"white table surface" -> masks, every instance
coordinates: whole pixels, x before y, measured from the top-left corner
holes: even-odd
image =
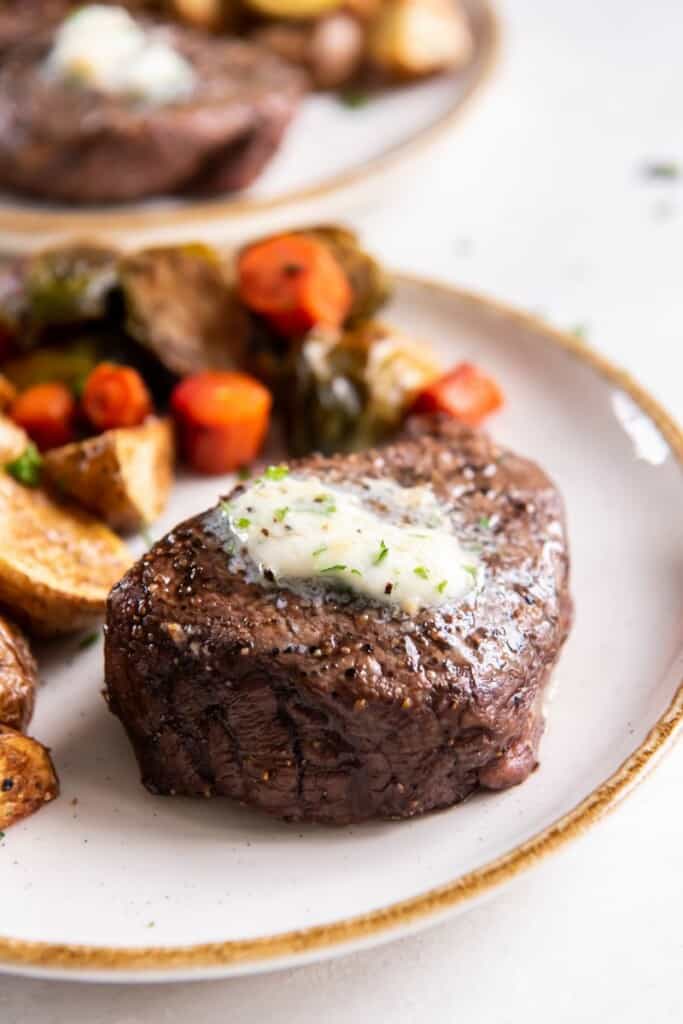
[[[498,0],[505,29],[504,54],[495,80],[451,137],[428,157],[406,193],[352,218],[372,247],[395,266],[449,279],[540,312],[561,326],[586,325],[591,343],[631,370],[680,418],[683,414],[683,181],[654,183],[640,173],[647,160],[676,160],[683,167],[683,2],[670,0]],[[679,744],[655,773],[616,813],[580,841],[482,906],[418,936],[335,961],[265,976],[191,985],[122,987],[63,984],[0,976],[0,1024],[192,1024],[281,1022],[467,1022],[544,1024],[683,1021],[683,816],[683,744]]]

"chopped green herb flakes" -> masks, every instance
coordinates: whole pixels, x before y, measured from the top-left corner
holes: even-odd
[[[40,483],[42,473],[43,459],[34,443],[30,442],[20,456],[6,464],[5,468],[7,473],[20,483],[28,487],[37,487]]]
[[[322,569],[320,573],[326,573],[341,572],[346,570],[346,565],[342,564],[336,564]]]
[[[283,479],[288,475],[289,471],[288,467],[284,466],[269,466],[264,473],[264,478],[273,481],[278,481]]]
[[[413,571],[415,575],[425,580],[429,579],[430,574],[428,569],[423,566],[416,566]]]
[[[241,530],[247,530],[251,524],[251,519],[244,517],[240,517],[236,522],[236,527]]]
[[[287,515],[290,507],[286,506],[275,510],[274,517],[277,522],[283,522]]]
[[[373,560],[373,564],[376,565],[381,564],[389,554],[389,550],[384,541],[385,540],[381,540],[379,550]]]

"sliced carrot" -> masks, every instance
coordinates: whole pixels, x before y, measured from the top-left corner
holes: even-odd
[[[468,363],[461,363],[452,370],[426,387],[418,396],[412,408],[412,412],[425,413],[443,412],[471,426],[478,426],[483,419],[501,407],[504,401],[503,395],[496,381],[475,365]]]
[[[254,244],[243,250],[238,262],[238,288],[241,299],[249,309],[266,317],[278,332],[288,337],[302,336],[317,325],[335,328],[340,327],[348,315],[353,299],[351,285],[342,267],[324,242],[308,236],[291,234],[278,236]]]
[[[266,436],[272,404],[272,395],[260,382],[245,374],[228,371],[207,371],[184,379],[175,388],[171,397],[171,406],[178,429],[180,447],[187,462],[197,471],[208,474],[231,472],[248,463],[256,457]]]
[[[140,425],[153,409],[152,399],[144,381],[135,368],[108,363],[101,363],[87,376],[81,400],[83,412],[94,428],[100,431],[122,427],[130,427]]]
[[[73,394],[63,383],[53,382],[34,386],[22,392],[15,399],[10,407],[9,414],[11,419],[25,430],[41,451],[67,444],[74,439],[77,407]]]

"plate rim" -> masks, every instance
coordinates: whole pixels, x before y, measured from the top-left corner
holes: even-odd
[[[479,25],[478,42],[473,59],[459,74],[467,75],[464,90],[444,114],[402,142],[396,143],[387,151],[367,160],[360,166],[336,173],[321,182],[300,188],[294,188],[274,197],[232,199],[228,197],[196,202],[173,209],[136,209],[134,204],[125,204],[118,209],[106,206],[53,210],[32,209],[28,204],[17,209],[0,202],[0,230],[10,232],[19,237],[41,232],[45,234],[64,232],[74,233],[109,232],[121,233],[156,229],[165,230],[218,222],[235,223],[249,217],[297,206],[302,203],[327,198],[334,194],[380,177],[397,167],[401,162],[418,156],[443,137],[470,106],[473,100],[490,81],[499,64],[501,48],[501,23],[491,0],[471,0],[470,18]]]
[[[140,980],[184,978],[262,970],[301,964],[383,941],[428,924],[490,894],[583,834],[626,797],[671,747],[678,732],[683,728],[683,682],[680,678],[670,704],[644,738],[614,772],[582,799],[574,808],[504,854],[440,886],[361,915],[268,936],[180,946],[114,947],[23,940],[0,936],[0,969],[55,976],[97,976],[97,980]],[[683,429],[672,416],[633,376],[587,345],[584,340],[556,328],[536,316],[475,291],[432,278],[400,272],[393,275],[397,282],[439,294],[448,293],[464,305],[486,314],[493,313],[532,331],[546,343],[562,350],[629,395],[661,432],[681,470],[683,466]]]

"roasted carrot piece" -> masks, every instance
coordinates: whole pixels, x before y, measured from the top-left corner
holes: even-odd
[[[495,380],[474,364],[463,362],[424,389],[418,396],[412,408],[412,412],[425,413],[443,412],[471,426],[477,426],[489,415],[501,407],[504,401],[503,394]]]
[[[10,418],[25,430],[41,451],[67,444],[74,439],[77,408],[76,401],[71,391],[62,383],[52,382],[34,386],[20,393],[11,404],[9,411]]]
[[[290,234],[270,238],[247,247],[241,254],[238,263],[238,290],[243,303],[254,312],[263,315],[278,332],[288,337],[302,336],[317,325],[335,328],[340,326],[348,315],[353,299],[351,285],[344,271],[326,244],[321,240],[303,235]]]
[[[82,410],[93,427],[100,431],[122,427],[130,427],[140,425],[153,409],[152,399],[145,383],[135,368],[108,363],[101,363],[87,376],[81,400]]]
[[[245,374],[228,371],[207,371],[184,379],[175,388],[171,397],[171,406],[177,425],[181,450],[187,462],[197,471],[208,474],[231,472],[251,461],[258,454],[267,433],[272,402],[271,394],[260,382]]]

